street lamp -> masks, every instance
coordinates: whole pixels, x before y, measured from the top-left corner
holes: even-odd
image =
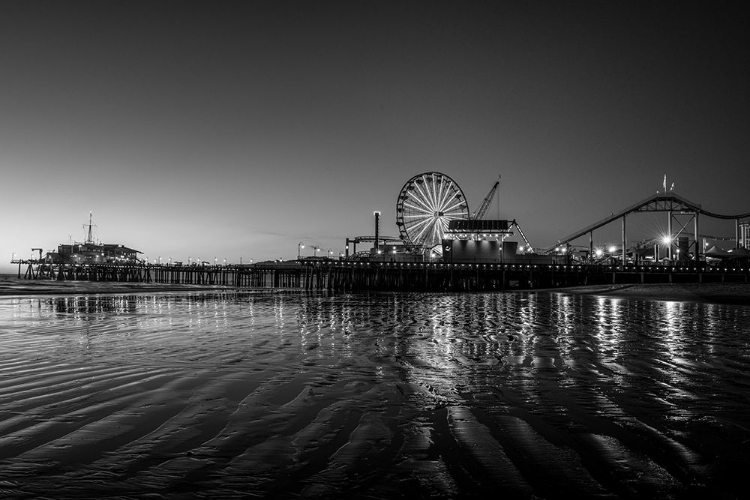
[[[314,251],[314,256],[317,257],[317,253],[320,249],[320,247],[316,246],[313,247]]]
[[[299,242],[298,245],[298,261],[301,257],[301,249],[305,248],[303,242]]]
[[[328,251],[328,255],[329,259],[332,258],[333,250],[329,248]]]

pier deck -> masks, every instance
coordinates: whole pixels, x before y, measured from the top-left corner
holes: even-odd
[[[321,261],[239,265],[195,266],[147,264],[127,265],[103,264],[68,265],[32,261],[17,261],[19,278],[36,279],[104,281],[216,285],[250,288],[291,288],[348,292],[378,290],[442,292],[449,291],[466,291],[517,290],[605,284],[659,283],[748,282],[750,278],[750,267],[720,267],[701,265],[640,265],[530,264],[428,263]]]

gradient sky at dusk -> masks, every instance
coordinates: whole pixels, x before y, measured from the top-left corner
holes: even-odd
[[[535,246],[542,247],[657,192],[666,173],[679,194],[716,213],[750,213],[750,20],[740,2],[325,2],[3,1],[0,5],[0,183],[0,272],[12,272],[11,253],[26,258],[33,246],[51,250],[61,243],[84,239],[83,226],[92,210],[97,239],[138,249],[150,258],[244,261],[296,257],[298,243],[342,252],[346,237],[374,234],[372,211],[381,210],[381,234],[397,236],[395,205],[400,188],[411,176],[428,171],[444,172],[460,184],[474,210],[500,174],[502,179],[490,216],[517,220]],[[634,239],[666,224],[666,216],[631,216],[629,235]],[[705,221],[701,233],[734,235],[733,223]]]

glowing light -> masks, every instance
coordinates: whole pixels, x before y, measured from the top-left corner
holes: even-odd
[[[609,249],[610,254],[611,253],[615,253],[617,249],[616,248],[615,246],[611,246]]]

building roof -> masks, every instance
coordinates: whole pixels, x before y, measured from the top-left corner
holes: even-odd
[[[456,232],[471,233],[478,232],[482,233],[489,232],[508,232],[511,222],[507,220],[493,220],[457,219],[453,219],[448,222],[448,232]]]

